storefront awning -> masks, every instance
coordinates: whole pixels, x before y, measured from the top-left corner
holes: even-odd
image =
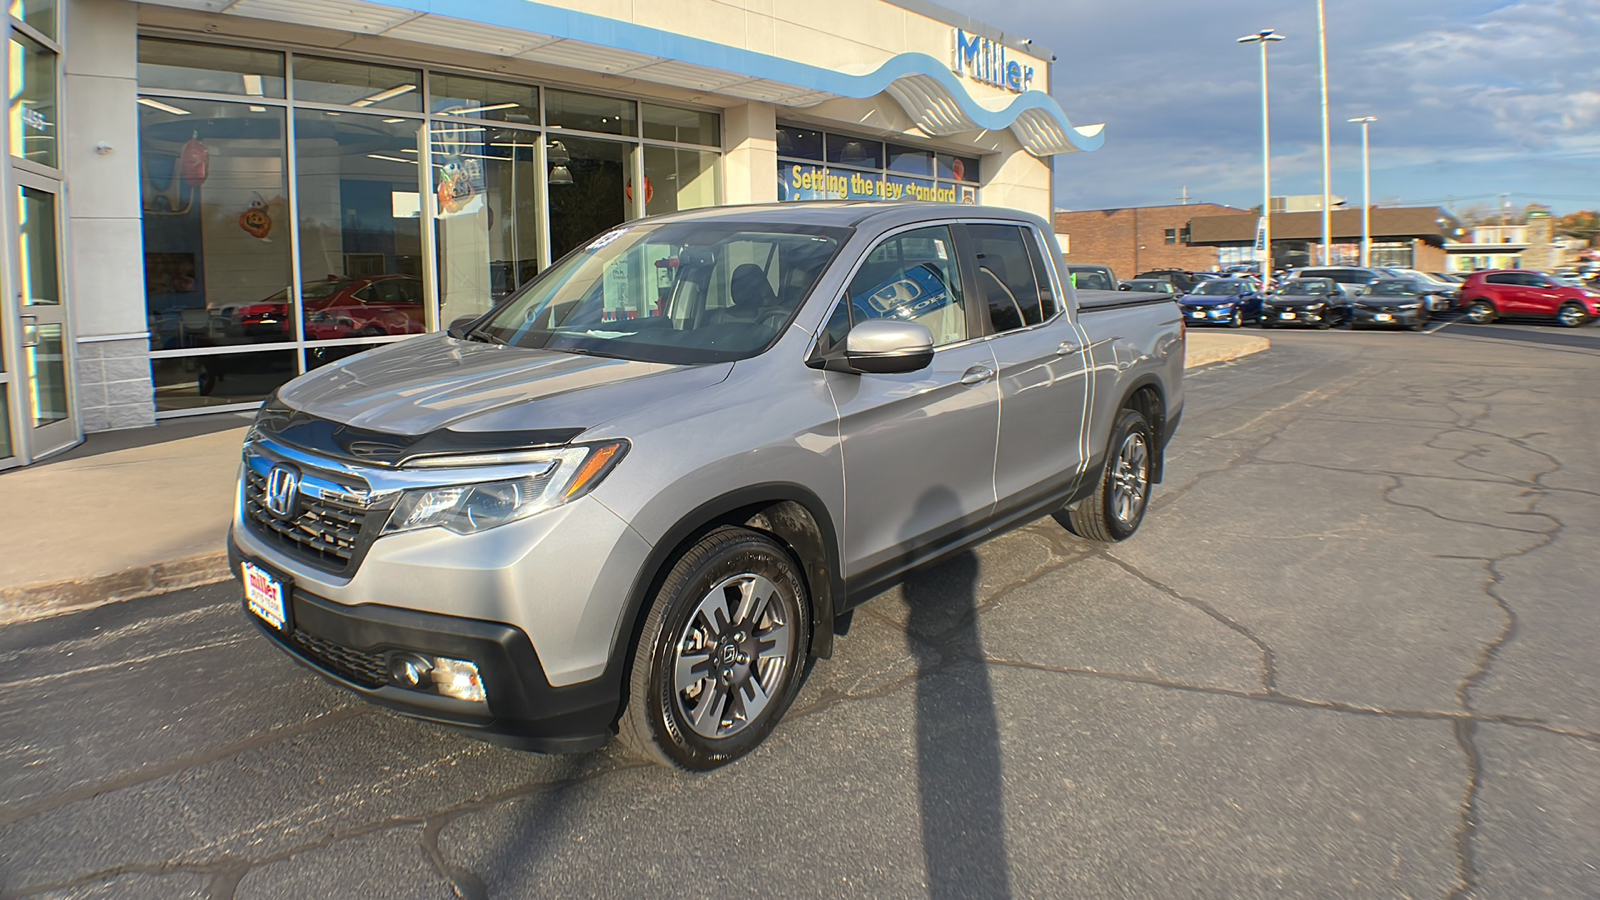
[[[990,109],[973,98],[950,68],[926,53],[898,54],[871,72],[853,75],[657,29],[525,0],[389,0],[383,4],[351,0],[144,0],[155,5],[305,25],[518,58],[587,71],[627,75],[647,81],[802,108],[839,98],[859,99],[886,93],[899,103],[922,131],[934,136],[1009,129],[1028,152],[1040,157],[1098,149],[1103,142],[1103,125],[1074,126],[1054,98],[1041,91],[1023,92],[1002,109]]]

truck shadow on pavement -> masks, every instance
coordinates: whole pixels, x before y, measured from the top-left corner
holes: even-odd
[[[982,649],[976,619],[980,570],[978,557],[966,549],[932,566],[919,569],[905,577],[901,592],[907,610],[906,643],[916,662],[916,728],[917,770],[923,846],[930,898],[1010,897],[1010,883],[1005,834],[1002,759],[997,714],[987,667],[981,663]],[[956,498],[940,487],[920,497],[911,524],[942,519],[927,513],[956,505]]]

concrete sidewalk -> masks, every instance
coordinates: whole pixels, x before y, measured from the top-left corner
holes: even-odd
[[[223,547],[232,508],[242,437],[252,413],[175,420],[152,428],[92,435],[83,445],[46,462],[0,475],[0,548],[0,625],[230,578]],[[1228,360],[1267,349],[1269,341],[1257,334],[1189,331],[1187,368]]]

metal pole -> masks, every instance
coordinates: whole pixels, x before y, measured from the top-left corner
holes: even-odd
[[[1370,124],[1377,120],[1373,115],[1349,119],[1348,122],[1361,124],[1362,130],[1364,202],[1363,209],[1363,233],[1361,255],[1361,266],[1365,267],[1370,265],[1371,226],[1370,228],[1371,193],[1369,129]]]
[[[1264,39],[1258,42],[1260,46],[1262,86],[1263,132],[1263,210],[1262,215],[1263,247],[1260,262],[1263,293],[1270,290],[1273,272],[1273,256],[1271,246],[1271,222],[1270,133],[1267,49],[1268,41]]]
[[[1329,100],[1327,65],[1327,49],[1325,23],[1325,0],[1317,0],[1320,59],[1323,159],[1322,250],[1323,266],[1331,265],[1331,174],[1330,151]]]

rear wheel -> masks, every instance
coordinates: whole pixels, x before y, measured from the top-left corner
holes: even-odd
[[[630,752],[659,764],[708,771],[750,752],[770,733],[797,693],[810,642],[809,604],[798,566],[785,548],[766,535],[741,528],[727,527],[711,532],[677,560],[654,600],[634,655],[628,703],[619,724],[619,737]]]
[[[1141,413],[1133,409],[1125,409],[1120,412],[1112,430],[1107,461],[1094,495],[1054,516],[1058,522],[1078,536],[1097,541],[1114,542],[1128,538],[1138,529],[1146,508],[1150,489],[1153,453],[1153,435],[1150,425]]]
[[[1577,327],[1583,324],[1588,317],[1586,312],[1580,304],[1574,303],[1566,303],[1560,309],[1557,316],[1559,324],[1565,327]]]
[[[1493,321],[1497,316],[1497,312],[1492,303],[1482,299],[1470,301],[1466,311],[1467,317],[1476,324],[1486,324]]]

